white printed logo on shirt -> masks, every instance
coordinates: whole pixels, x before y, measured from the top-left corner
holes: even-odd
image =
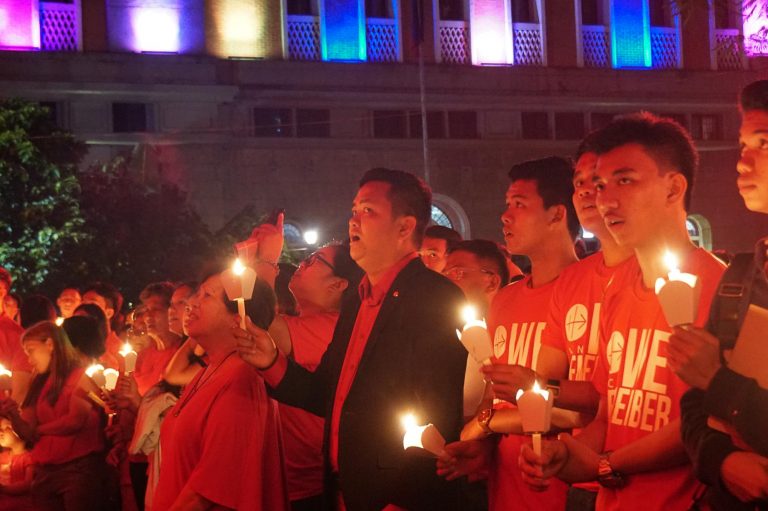
[[[506,327],[500,325],[496,330],[494,334],[494,354],[497,359],[501,359],[504,354],[505,350],[508,350],[507,363],[511,365],[521,365],[535,369],[536,363],[541,345],[541,340],[542,334],[547,322],[528,322],[526,323],[513,323],[510,327],[508,336]],[[532,358],[529,356],[532,348]]]

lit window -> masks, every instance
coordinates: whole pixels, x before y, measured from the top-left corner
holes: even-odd
[[[287,244],[292,245],[297,245],[303,243],[303,238],[301,230],[295,225],[290,223],[284,223],[283,232],[284,238]]]
[[[452,222],[445,212],[437,206],[432,205],[431,210],[431,219],[435,224],[447,227],[453,229],[454,227]]]

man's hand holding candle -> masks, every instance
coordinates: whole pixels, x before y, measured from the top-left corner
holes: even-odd
[[[484,366],[480,369],[484,375],[485,379],[491,383],[495,397],[502,399],[511,403],[516,403],[516,395],[518,390],[531,388],[536,381],[536,373],[529,368],[519,365],[494,364],[489,366]]]
[[[687,325],[683,327],[674,327],[673,332],[669,339],[668,352],[669,365],[684,382],[693,387],[706,390],[714,376],[721,367],[719,340],[706,330]]]
[[[565,443],[559,440],[551,441],[544,440],[540,455],[535,452],[532,445],[524,444],[521,448],[518,462],[522,473],[523,481],[532,489],[536,491],[543,491],[547,490],[550,484],[550,478],[558,474],[563,468],[569,457],[569,451]]]
[[[466,476],[472,481],[486,478],[495,447],[495,443],[485,440],[473,440],[449,443],[445,447],[445,456],[437,459],[437,475],[451,481]]]

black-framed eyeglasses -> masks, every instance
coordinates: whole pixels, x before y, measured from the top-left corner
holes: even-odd
[[[462,280],[467,273],[478,272],[488,275],[496,275],[496,273],[492,271],[486,269],[480,268],[471,268],[456,266],[450,268],[443,271],[443,275],[453,280]]]
[[[300,265],[306,268],[310,267],[317,261],[319,261],[329,268],[336,275],[336,270],[334,266],[322,256],[319,252],[315,252],[302,261]]]

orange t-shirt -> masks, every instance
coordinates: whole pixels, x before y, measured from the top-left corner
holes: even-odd
[[[256,370],[244,362],[234,352],[223,361],[213,363],[199,372],[185,388],[178,402],[166,415],[161,428],[160,446],[162,454],[162,464],[153,502],[153,511],[163,511],[170,508],[185,486],[218,506],[235,509],[282,511],[288,507],[281,467],[279,430],[276,424],[276,408],[267,396],[263,380]]]
[[[545,328],[549,304],[554,286],[554,282],[535,288],[529,288],[530,276],[503,288],[493,300],[488,317],[489,331],[493,338],[494,364],[517,364],[535,369],[535,364],[541,344],[542,333]],[[523,482],[518,463],[519,452],[522,445],[531,441],[524,435],[502,435],[490,471],[488,485],[490,511],[501,511],[509,509],[539,511],[562,511],[565,507],[567,485],[558,480],[553,479],[548,490],[544,492],[534,492]],[[515,406],[508,403],[502,402],[493,406],[498,408]]]
[[[591,381],[597,360],[599,348],[599,319],[606,288],[614,273],[631,264],[635,264],[631,258],[613,267],[606,267],[602,251],[598,252],[564,269],[560,274],[554,286],[547,319],[547,323],[542,336],[542,344],[561,351],[567,355],[569,362],[568,379],[576,381]]]
[[[671,331],[654,291],[644,287],[640,268],[636,261],[616,273],[606,292],[605,305],[601,319],[601,343],[600,356],[593,380],[596,389],[607,398],[608,421],[605,445],[605,451],[612,451],[631,443],[659,429],[680,416],[679,400],[689,387],[668,367],[667,344]],[[697,484],[691,466],[687,465],[631,475],[627,486],[619,490],[600,489],[597,510],[639,510],[643,511],[689,509]],[[695,249],[686,259],[679,270],[698,276],[701,283],[701,293],[696,325],[701,327],[706,323],[712,301],[725,267],[719,260],[703,249]]]
[[[280,418],[285,450],[285,466],[290,501],[297,500],[323,494],[323,441],[324,419],[302,409],[279,403]],[[334,329],[339,316],[339,312],[331,312],[296,317],[285,316],[292,343],[292,355],[296,362],[309,371],[315,371],[332,338]]]

